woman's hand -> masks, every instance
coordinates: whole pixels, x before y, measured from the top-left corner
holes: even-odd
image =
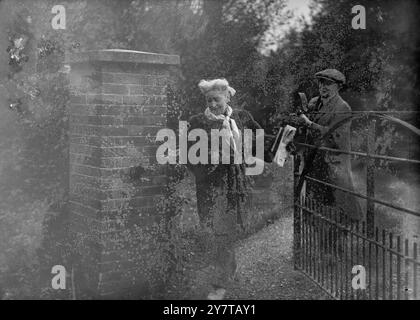
[[[287,150],[290,154],[295,155],[296,153],[296,149],[297,149],[294,143],[293,142],[289,142],[286,146],[286,152]]]

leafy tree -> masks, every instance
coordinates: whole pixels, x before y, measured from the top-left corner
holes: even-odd
[[[1,96],[1,113],[0,128],[2,132],[0,173],[2,182],[0,188],[2,227],[2,234],[0,263],[1,273],[0,282],[8,295],[24,297],[40,297],[40,286],[36,280],[40,270],[38,248],[45,257],[51,236],[46,228],[66,218],[61,209],[67,201],[68,172],[68,117],[67,110],[69,87],[66,71],[63,67],[65,53],[97,49],[118,48],[180,54],[182,58],[182,74],[177,95],[180,108],[176,117],[185,116],[202,109],[202,103],[196,85],[201,78],[226,76],[241,93],[249,93],[240,98],[256,111],[259,107],[257,96],[263,94],[264,62],[258,51],[261,38],[283,2],[268,0],[260,0],[252,3],[243,0],[221,1],[200,0],[170,1],[122,0],[65,1],[61,3],[66,9],[66,30],[54,30],[51,26],[53,0],[32,1],[24,0],[5,0],[0,3],[0,47],[2,51],[0,68]]]
[[[418,64],[415,60],[419,45],[418,37],[415,31],[417,24],[416,16],[419,11],[419,4],[414,1],[341,1],[317,0],[313,8],[312,21],[306,24],[301,32],[291,31],[279,45],[279,49],[270,56],[266,87],[270,88],[271,107],[281,111],[293,109],[293,94],[299,91],[305,92],[310,96],[317,96],[317,88],[312,75],[325,68],[336,68],[346,75],[348,84],[343,93],[343,97],[348,101],[353,110],[415,110],[419,99]],[[407,136],[390,124],[380,123],[378,130],[380,137],[377,142],[379,152],[407,152],[398,147]],[[354,5],[362,5],[366,8],[367,26],[366,30],[354,30],[351,25],[351,21],[354,16],[350,11]],[[365,148],[364,135],[355,135],[360,137],[353,142],[359,148]],[[411,114],[403,118],[410,122],[414,123],[419,119]],[[393,138],[385,139],[383,135]],[[278,120],[273,119],[273,124]]]
[[[210,78],[223,77],[227,78],[238,93],[235,103],[239,105],[244,105],[257,116],[257,120],[264,123],[266,118],[264,111],[265,105],[263,99],[266,95],[264,83],[266,75],[266,60],[259,50],[266,31],[274,20],[281,25],[282,21],[278,22],[278,14],[284,7],[284,1],[261,0],[253,2],[245,1],[203,1],[203,14],[206,19],[206,28],[203,34],[197,39],[187,42],[181,42],[179,46],[182,59],[182,67],[184,96],[189,100],[186,106],[186,116],[203,110],[203,100],[197,89],[197,83],[204,78]]]

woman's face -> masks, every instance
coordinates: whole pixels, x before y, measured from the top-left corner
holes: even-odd
[[[213,114],[218,115],[223,114],[227,107],[228,100],[226,94],[222,92],[215,91],[211,91],[206,94],[206,102],[207,106]]]

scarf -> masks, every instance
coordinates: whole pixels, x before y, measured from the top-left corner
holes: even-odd
[[[227,105],[227,109],[225,113],[226,114],[216,115],[211,112],[209,108],[206,108],[204,115],[211,121],[223,120],[222,129],[226,129],[223,139],[228,143],[234,152],[238,152],[237,147],[240,141],[240,132],[236,124],[235,120],[230,118],[233,111],[231,107]]]

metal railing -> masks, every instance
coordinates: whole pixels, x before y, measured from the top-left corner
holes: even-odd
[[[314,145],[299,143],[301,147],[309,148],[313,151],[306,159],[302,172],[300,172],[301,155],[295,155],[294,160],[294,259],[295,268],[301,271],[335,299],[420,299],[420,265],[418,244],[375,225],[375,204],[386,206],[405,214],[420,218],[420,212],[375,198],[375,160],[396,161],[419,165],[419,160],[378,155],[374,154],[376,123],[374,118],[382,118],[402,126],[419,137],[420,130],[401,120],[380,112],[354,112],[331,128]],[[308,176],[311,171],[311,162],[319,150],[326,152],[340,153],[367,158],[366,195]],[[366,220],[362,221],[352,219],[339,207],[327,205],[302,194],[303,185],[306,180],[341,191],[366,200]],[[322,146],[322,142],[335,130],[349,121],[362,118],[369,119],[367,149],[366,153],[327,148]]]

